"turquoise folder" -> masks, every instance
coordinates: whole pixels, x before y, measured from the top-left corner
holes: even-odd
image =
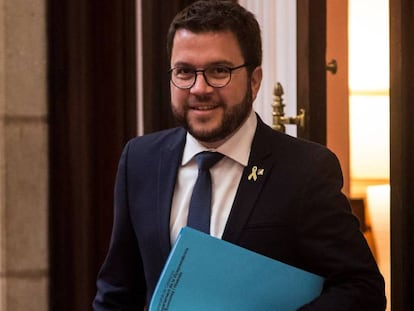
[[[295,310],[317,297],[321,292],[323,284],[323,278],[319,276],[272,259],[187,227],[184,227],[181,231],[172,249],[159,280],[150,304],[149,311],[275,311],[279,310],[286,311]]]

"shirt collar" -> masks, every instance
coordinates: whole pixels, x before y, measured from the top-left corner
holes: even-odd
[[[181,164],[184,166],[198,153],[204,151],[216,151],[221,153],[244,166],[247,166],[250,153],[251,144],[253,139],[257,124],[257,117],[253,110],[252,111],[247,119],[239,129],[226,141],[216,149],[212,150],[207,148],[198,142],[191,134],[187,132],[186,141]]]

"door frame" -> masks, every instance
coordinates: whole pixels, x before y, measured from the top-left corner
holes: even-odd
[[[414,300],[411,296],[414,292],[414,186],[414,123],[411,119],[414,115],[414,93],[411,88],[414,80],[414,61],[412,57],[414,53],[414,23],[413,19],[414,13],[414,3],[410,0],[390,0],[390,153],[391,217],[391,306],[393,310],[414,310]]]
[[[326,145],[327,141],[326,121],[327,111],[327,83],[325,66],[326,50],[326,36],[320,34],[326,34],[326,15],[327,9],[326,0],[297,0],[297,112],[302,108],[306,110],[305,128],[298,127],[297,136]]]
[[[391,221],[391,308],[395,310],[414,310],[414,300],[410,298],[414,290],[414,238],[414,123],[411,119],[414,114],[414,94],[411,85],[414,80],[414,39],[412,35],[414,31],[414,3],[410,0],[390,0],[390,149]],[[326,43],[320,33],[326,33],[326,0],[312,0],[312,7],[309,0],[297,0],[298,16],[298,102],[298,108],[305,108],[307,112],[308,132],[303,133],[298,130],[298,136],[326,144],[326,88],[325,53]]]

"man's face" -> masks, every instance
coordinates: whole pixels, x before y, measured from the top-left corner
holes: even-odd
[[[261,68],[257,66],[250,79],[245,66],[232,72],[230,83],[222,88],[215,88],[207,84],[202,73],[198,73],[195,84],[190,89],[180,89],[171,83],[171,103],[174,116],[192,135],[208,147],[218,147],[238,129],[246,119],[251,111],[253,102],[259,89],[262,75]],[[235,67],[244,64],[244,60],[236,38],[232,32],[209,32],[197,34],[187,30],[182,29],[177,31],[174,39],[171,60],[171,68],[178,67],[183,67],[194,69],[204,69],[213,65],[221,65],[229,67]]]

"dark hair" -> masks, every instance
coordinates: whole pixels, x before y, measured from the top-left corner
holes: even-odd
[[[235,34],[239,44],[245,62],[252,68],[260,66],[262,61],[262,47],[260,27],[254,15],[238,4],[231,1],[215,0],[200,0],[188,6],[176,15],[170,26],[167,37],[167,52],[170,59],[172,53],[174,37],[178,29],[187,29],[194,33],[211,32],[230,31]]]

